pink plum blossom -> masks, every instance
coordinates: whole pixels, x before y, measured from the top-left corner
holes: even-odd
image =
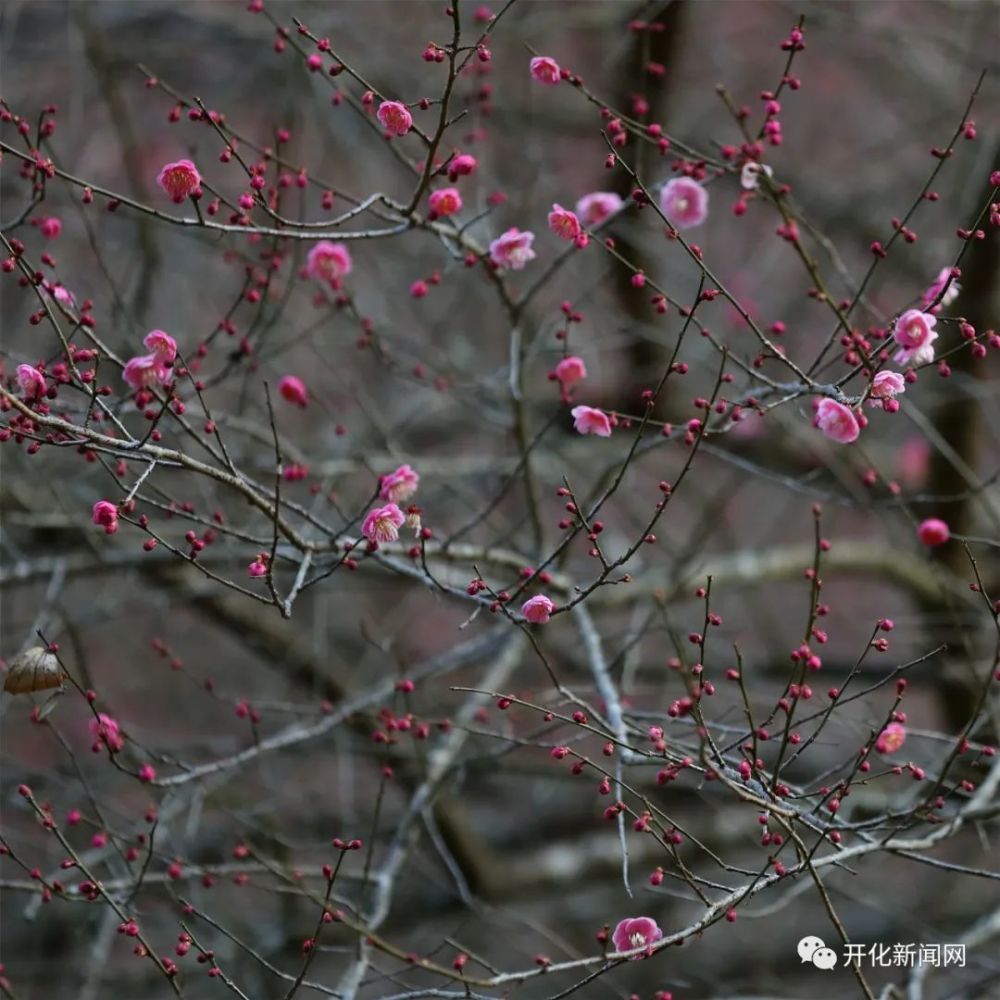
[[[610,437],[612,432],[610,419],[601,409],[581,405],[573,408],[571,414],[574,420],[574,427],[577,432],[585,435],[590,434],[602,437]]]
[[[158,383],[163,385],[170,380],[170,372],[161,359],[154,354],[132,357],[125,365],[123,371],[123,380],[134,390],[142,389]]]
[[[395,503],[407,500],[415,494],[418,488],[420,476],[409,464],[404,464],[391,473],[381,476],[379,482],[379,498]]]
[[[307,256],[306,272],[311,278],[332,284],[351,272],[353,264],[348,248],[342,243],[324,240],[317,243],[309,252]]]
[[[284,400],[305,409],[308,402],[308,391],[303,381],[295,375],[285,375],[278,381],[278,391]]]
[[[407,134],[412,127],[413,122],[411,113],[403,104],[397,101],[385,101],[380,104],[376,114],[379,121],[388,134],[395,136],[402,136]]]
[[[860,434],[860,427],[857,419],[849,407],[829,398],[825,398],[819,401],[813,423],[828,437],[835,441],[845,444],[854,442]]]
[[[901,364],[921,364],[933,361],[935,353],[933,342],[939,337],[934,328],[937,321],[935,316],[916,309],[910,309],[903,313],[896,321],[894,336],[901,349],[894,356],[894,360]]]
[[[905,726],[894,722],[888,724],[877,737],[875,744],[876,751],[883,754],[893,753],[900,749],[905,742],[906,734]]]
[[[75,306],[76,302],[75,297],[69,290],[59,283],[52,284],[46,280],[42,282],[42,288],[57,302],[61,305],[67,308]]]
[[[261,554],[248,566],[248,573],[251,578],[260,578],[266,576],[267,572],[267,564]]]
[[[118,511],[116,505],[106,500],[100,500],[93,505],[92,512],[92,523],[103,527],[106,534],[115,534],[118,530]]]
[[[551,231],[561,239],[568,241],[575,240],[582,232],[580,221],[574,213],[557,204],[553,204],[552,210],[548,215],[548,224]]]
[[[597,226],[610,216],[620,211],[623,206],[623,199],[615,192],[593,192],[584,196],[576,203],[575,210],[577,215],[585,225]]]
[[[656,921],[649,917],[642,916],[633,918],[627,918],[618,923],[612,934],[612,939],[616,952],[628,952],[644,946],[649,947],[662,938],[663,934]],[[633,960],[641,959],[643,955],[636,955]]]
[[[905,379],[901,374],[890,371],[881,371],[875,375],[871,385],[869,406],[881,407],[890,412],[894,412],[898,407],[898,403],[894,399],[895,395],[905,393]]]
[[[143,344],[151,351],[152,355],[164,363],[173,363],[177,355],[177,344],[175,339],[161,330],[152,330],[145,336]]]
[[[536,595],[524,602],[521,609],[523,616],[530,622],[537,624],[543,624],[548,622],[555,607],[554,602],[545,595]]]
[[[163,166],[157,177],[157,181],[161,187],[171,198],[174,203],[180,203],[200,190],[201,180],[201,175],[191,160],[183,159]]]
[[[471,175],[478,168],[478,162],[475,156],[468,154],[459,154],[454,156],[448,165],[448,176],[450,181],[454,182],[461,176]]]
[[[429,197],[429,203],[431,211],[436,216],[444,218],[462,211],[463,203],[461,196],[455,187],[434,190]]]
[[[399,534],[399,529],[406,522],[406,516],[395,503],[390,503],[385,506],[374,508],[366,515],[362,525],[362,533],[371,543],[380,544],[397,541]]]
[[[555,85],[560,82],[561,72],[559,65],[555,60],[549,57],[542,56],[532,58],[530,62],[530,74],[538,82],[548,85]]]
[[[583,359],[577,356],[569,356],[564,358],[557,364],[554,374],[561,384],[564,391],[569,389],[573,384],[587,377],[587,370]]]
[[[45,217],[39,223],[39,232],[47,239],[55,239],[60,235],[62,228],[62,221],[56,217]]]
[[[934,281],[922,295],[922,304],[924,309],[928,309],[946,287],[947,289],[941,298],[939,303],[933,307],[933,313],[938,312],[940,308],[950,305],[960,294],[961,286],[953,276],[951,267],[944,267]]]
[[[121,734],[119,724],[116,720],[104,713],[100,713],[97,718],[91,718],[89,722],[89,729],[94,742],[92,748],[93,752],[99,752],[103,744],[112,752],[120,752],[124,746],[124,739]]]
[[[665,184],[660,196],[660,208],[668,220],[679,230],[695,227],[703,223],[707,217],[709,196],[706,188],[692,178],[681,177],[672,179]]]
[[[26,364],[19,364],[16,370],[16,379],[19,387],[27,400],[36,400],[45,394],[47,388],[44,376],[33,366]]]
[[[535,237],[531,231],[521,231],[514,226],[490,243],[489,251],[491,260],[499,267],[514,270],[522,270],[525,264],[535,258],[535,252],[530,248]]]
[[[930,518],[923,521],[918,528],[918,537],[921,543],[929,547],[939,546],[947,542],[950,537],[950,528],[945,521],[935,518]]]

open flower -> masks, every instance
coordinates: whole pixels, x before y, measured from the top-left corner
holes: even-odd
[[[526,263],[534,259],[536,255],[531,247],[535,235],[529,231],[521,231],[514,226],[490,243],[489,251],[491,260],[499,267],[514,270],[521,270]]]
[[[944,267],[934,281],[922,295],[922,306],[928,310],[942,292],[945,292],[937,305],[933,307],[933,313],[938,312],[940,308],[950,305],[960,294],[961,288],[958,282],[952,275],[951,267]]]
[[[571,414],[574,420],[574,429],[581,434],[590,434],[603,437],[610,437],[612,432],[610,419],[601,409],[581,405],[571,409]]]
[[[845,444],[854,442],[860,434],[860,426],[853,412],[847,406],[829,398],[825,398],[819,401],[813,423],[818,428],[828,437],[835,441]]]
[[[395,503],[406,501],[417,492],[420,476],[409,464],[404,464],[391,473],[381,476],[379,483],[379,498]]]
[[[411,113],[402,103],[395,101],[384,101],[380,105],[376,113],[377,118],[387,133],[393,136],[402,136],[408,133],[412,127],[413,122]]]
[[[132,357],[125,365],[123,371],[123,380],[134,390],[143,389],[155,384],[166,384],[170,379],[170,372],[161,358],[154,354]]]
[[[654,919],[642,916],[622,920],[613,931],[612,940],[616,951],[621,952],[631,951],[640,947],[649,946],[660,940],[664,935]],[[642,959],[643,955],[635,955],[632,960]]]
[[[429,195],[429,206],[434,215],[444,218],[462,211],[463,203],[461,196],[456,188],[451,187],[435,190]]]
[[[577,203],[575,207],[576,214],[586,225],[597,226],[610,216],[618,212],[623,206],[623,199],[615,192],[593,192],[582,197]]]
[[[303,381],[294,375],[285,375],[278,381],[278,390],[283,399],[302,408],[306,408],[308,401],[308,391]]]
[[[930,518],[923,521],[918,527],[918,535],[920,542],[929,547],[939,546],[947,542],[950,537],[950,528],[945,521],[935,518]]]
[[[521,612],[528,621],[537,624],[543,624],[548,622],[555,607],[554,602],[545,595],[536,595],[524,602],[521,608]]]
[[[118,511],[116,505],[106,500],[100,500],[93,505],[92,512],[92,523],[103,527],[106,534],[115,534],[118,530]]]
[[[163,166],[157,177],[157,181],[161,187],[171,198],[174,203],[179,203],[196,193],[200,193],[201,175],[191,160],[183,159]]]
[[[893,753],[901,748],[906,739],[906,731],[903,725],[894,722],[888,724],[877,737],[875,744],[876,751],[883,754]]]
[[[351,272],[352,268],[352,258],[346,246],[342,243],[324,240],[317,243],[309,252],[307,256],[306,272],[311,278],[332,284]]]
[[[881,371],[875,375],[871,385],[869,406],[881,407],[890,412],[894,412],[898,407],[898,403],[894,402],[894,397],[905,392],[905,379],[901,374],[890,371]]]
[[[406,516],[395,503],[390,503],[385,506],[374,508],[366,515],[362,525],[362,533],[371,543],[380,544],[397,541],[399,534],[399,529],[406,522]]]
[[[679,230],[695,227],[703,223],[707,217],[709,196],[706,188],[692,178],[681,177],[672,179],[665,184],[660,196],[660,208],[669,221]]]
[[[161,330],[152,330],[145,337],[143,343],[151,352],[154,356],[164,363],[172,363],[177,357],[177,344],[175,339]]]
[[[934,328],[938,319],[931,314],[915,309],[910,309],[903,313],[896,321],[894,336],[901,349],[894,356],[894,360],[901,364],[921,364],[933,361],[935,353],[933,342],[937,339],[938,335]]]
[[[41,398],[45,393],[47,388],[45,379],[41,372],[29,364],[19,364],[16,370],[16,377],[17,383],[26,400],[31,401]]]
[[[769,178],[773,177],[773,170],[770,166],[756,162],[751,160],[746,162],[742,167],[740,179],[741,187],[745,190],[754,190],[758,188],[760,181],[760,176],[763,172]]]
[[[554,372],[564,391],[568,390],[573,384],[587,377],[587,370],[583,359],[577,356],[569,356],[562,359],[557,365]]]
[[[551,231],[562,240],[570,241],[575,240],[582,232],[580,221],[574,213],[557,204],[553,204],[552,210],[548,215],[548,224]]]
[[[555,85],[560,82],[561,72],[558,64],[552,57],[533,57],[530,62],[530,71],[532,78],[541,83],[548,85]]]

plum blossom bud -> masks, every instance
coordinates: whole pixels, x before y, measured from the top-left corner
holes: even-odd
[[[296,376],[286,375],[279,380],[278,387],[279,392],[283,399],[304,409],[308,402],[308,393],[304,382]]]
[[[362,524],[362,533],[371,543],[382,544],[396,541],[399,536],[399,529],[406,522],[406,517],[395,503],[390,503],[385,506],[374,508],[367,514]]]
[[[450,161],[448,171],[448,177],[452,182],[456,181],[458,177],[472,174],[478,168],[478,161],[472,154],[459,154]]]
[[[103,527],[106,534],[110,535],[118,532],[118,511],[116,505],[106,500],[100,500],[93,505],[92,512],[92,523]]]
[[[98,752],[103,744],[112,752],[119,752],[124,746],[124,739],[121,734],[119,724],[115,719],[101,712],[97,718],[92,718],[88,723],[90,732],[94,742],[92,748],[94,752]]]
[[[708,216],[708,190],[691,178],[681,177],[672,179],[665,184],[660,196],[660,207],[664,215],[677,229],[681,230],[695,227],[703,223]]]
[[[835,441],[845,444],[854,442],[859,437],[860,427],[857,419],[852,411],[846,406],[832,399],[826,398],[819,401],[813,422],[825,435]]]
[[[157,182],[173,201],[178,204],[200,191],[201,175],[191,160],[183,159],[163,166],[157,177]]]
[[[31,401],[41,398],[45,393],[47,388],[44,376],[33,366],[26,364],[17,365],[16,376],[17,383],[26,400]]]
[[[561,72],[558,64],[553,58],[541,56],[530,59],[530,72],[533,79],[543,84],[550,85],[555,85],[560,82]]]
[[[923,521],[918,528],[918,537],[921,543],[929,547],[939,546],[947,542],[951,536],[948,524],[942,520],[935,518],[931,518]]]
[[[545,595],[536,595],[524,602],[520,611],[528,621],[537,624],[543,624],[548,622],[555,607],[554,602]]]
[[[620,196],[614,192],[593,192],[582,197],[575,206],[576,215],[587,225],[594,226],[600,225],[604,220],[620,211],[624,204]]]
[[[535,258],[535,252],[530,248],[535,235],[529,231],[521,231],[514,226],[490,243],[489,249],[491,261],[499,267],[514,270],[522,270],[525,264]]]
[[[404,464],[391,473],[381,476],[379,482],[379,498],[394,503],[404,502],[416,493],[420,478],[418,473],[408,464]]]
[[[568,241],[575,240],[581,233],[581,226],[578,218],[574,213],[557,204],[553,204],[552,209],[548,216],[548,224],[551,231],[561,239]]]
[[[413,124],[411,112],[401,103],[396,101],[383,101],[377,111],[376,116],[386,132],[393,136],[403,136],[409,132]]]
[[[39,223],[39,232],[47,239],[55,239],[60,235],[62,228],[61,220],[56,217],[45,217]]]

